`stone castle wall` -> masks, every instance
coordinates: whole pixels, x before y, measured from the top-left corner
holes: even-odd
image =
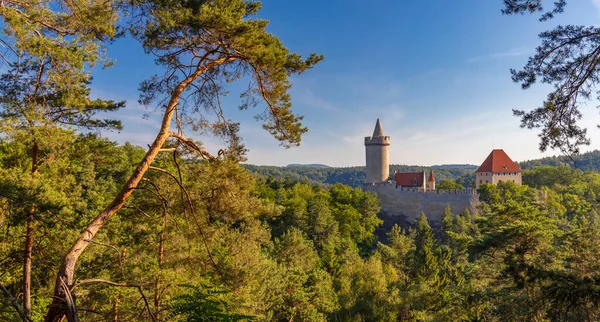
[[[375,192],[380,200],[381,204],[381,209],[380,216],[384,221],[383,230],[389,231],[394,224],[398,224],[405,228],[414,224],[423,211],[426,215],[432,227],[437,228],[441,227],[441,218],[446,206],[450,205],[453,213],[458,214],[463,212],[467,209],[474,214],[479,203],[477,192],[471,189],[451,191],[415,191],[415,189],[400,188],[396,188],[395,184],[382,183],[373,185],[365,185],[362,190],[366,191]]]
[[[509,182],[511,181],[518,185],[522,185],[522,176],[521,172],[508,172],[506,173],[502,172],[498,173],[498,172],[494,173],[490,172],[477,172],[476,175],[476,186],[478,187],[482,184],[488,183],[489,184],[497,185],[500,181]]]

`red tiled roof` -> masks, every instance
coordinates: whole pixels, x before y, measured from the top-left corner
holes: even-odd
[[[435,179],[434,175],[433,170],[430,170],[430,174],[429,177],[428,182],[435,182]]]
[[[494,149],[476,171],[477,172],[521,172],[521,170],[516,163],[512,161],[508,155],[501,149]]]
[[[394,176],[394,180],[396,184],[404,187],[411,186],[409,187],[418,186],[423,186],[424,176],[424,172],[397,172]],[[415,178],[417,183],[415,186],[414,182]]]

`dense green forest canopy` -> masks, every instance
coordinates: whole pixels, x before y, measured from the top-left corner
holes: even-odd
[[[441,236],[432,230],[425,214],[408,231],[393,226],[384,245],[373,234],[382,221],[377,217],[379,202],[374,195],[339,183],[326,187],[288,180],[258,177],[229,159],[206,161],[163,155],[158,160],[126,207],[103,230],[80,262],[76,285],[80,320],[151,320],[196,321],[199,315],[209,321],[391,321],[404,320],[437,321],[459,320],[522,321],[536,317],[549,320],[595,321],[600,317],[598,281],[600,250],[599,202],[600,173],[564,167],[538,167],[524,174],[530,186],[484,185],[479,191],[483,203],[477,213],[452,214],[448,208],[443,216]],[[10,300],[17,301],[22,279],[22,238],[27,220],[22,215],[30,201],[38,205],[35,228],[38,232],[32,264],[32,320],[40,320],[51,300],[54,273],[69,242],[117,190],[144,153],[143,147],[119,145],[92,135],[79,135],[63,130],[61,142],[39,145],[44,156],[35,185],[21,179],[28,170],[28,146],[17,140],[3,139],[0,145],[0,263],[3,267],[0,283],[7,290],[0,298],[0,319],[10,321],[20,320]]]
[[[522,170],[529,170],[535,167],[544,165],[553,166],[558,166],[565,165],[585,171],[587,170],[600,171],[600,151],[597,150],[592,151],[568,157],[566,156],[559,156],[547,157],[539,159],[520,162],[518,163]]]

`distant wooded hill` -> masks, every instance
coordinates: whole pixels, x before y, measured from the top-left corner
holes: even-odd
[[[569,158],[565,156],[559,156],[549,157],[538,159],[520,162],[518,162],[519,166],[524,170],[528,170],[532,169],[537,166],[546,165],[553,166],[568,165],[575,168],[579,169],[583,171],[592,170],[600,172],[600,150],[596,150],[584,153],[580,155],[573,157],[575,163]]]
[[[354,187],[361,187],[365,179],[365,166],[337,168],[319,164],[301,165],[291,164],[285,167],[248,165],[247,164],[243,167],[266,178],[270,176],[277,179],[286,179],[292,181],[302,181],[311,183],[330,184],[342,183]],[[477,169],[477,165],[461,164],[450,164],[446,165],[437,165],[430,167],[399,165],[390,165],[390,174],[396,171],[409,172],[426,170],[427,174],[431,168],[433,168],[437,182],[446,179],[456,180],[458,178],[462,178],[464,187],[470,187],[475,177],[473,172]],[[524,170],[528,170],[537,166],[546,165],[554,166],[565,165],[573,166],[573,162],[569,158],[562,156],[554,156],[540,159],[518,162],[519,166]],[[575,167],[582,170],[591,170],[600,171],[600,151],[596,150],[575,157]]]
[[[432,168],[437,169],[435,168],[446,169],[460,169],[471,170],[475,171],[478,167],[477,165],[465,164],[445,164],[441,165],[433,165]]]
[[[322,164],[290,164],[285,167],[304,167],[321,168],[330,168],[330,166]]]
[[[292,181],[302,181],[311,183],[332,184],[340,183],[354,187],[361,187],[365,180],[365,166],[338,168],[332,167],[324,168],[320,168],[308,166],[295,166],[289,165],[285,167],[246,165],[243,166],[253,172],[265,177],[271,176],[277,179],[286,179]],[[470,186],[470,184],[475,178],[473,168],[468,169],[458,168],[433,168],[437,182],[448,178],[454,180],[462,176],[465,186]],[[390,165],[390,171],[391,175],[395,171],[407,172],[426,171],[428,176],[430,167],[399,165]]]

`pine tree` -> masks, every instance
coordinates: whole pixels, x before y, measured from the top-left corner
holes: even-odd
[[[590,144],[586,129],[581,127],[578,121],[582,116],[579,106],[596,94],[600,71],[596,62],[600,45],[600,41],[597,36],[600,30],[597,26],[567,25],[559,25],[553,29],[540,33],[541,43],[522,70],[511,70],[513,81],[520,83],[523,89],[528,89],[539,80],[543,83],[552,84],[555,89],[549,93],[542,106],[526,112],[521,110],[513,110],[514,115],[521,117],[521,127],[530,129],[541,128],[539,149],[544,152],[548,148],[557,149],[571,157],[579,152],[580,146]],[[534,13],[544,10],[542,0],[505,0],[503,13],[508,14]],[[559,0],[554,2],[554,8],[542,14],[540,21],[551,19],[557,14],[563,12],[568,0]]]
[[[47,145],[43,140],[53,141],[60,138],[48,138],[50,133],[61,131],[52,129],[57,124],[90,128],[121,128],[118,121],[92,119],[96,113],[117,110],[125,105],[117,102],[90,99],[88,86],[91,80],[90,72],[85,68],[101,63],[107,67],[111,62],[105,57],[102,41],[116,36],[116,25],[117,13],[113,1],[101,2],[80,0],[70,1],[47,1],[29,0],[24,1],[7,1],[0,7],[0,16],[4,25],[2,43],[7,50],[0,54],[9,69],[0,76],[0,132],[16,137],[18,130],[27,133],[26,139],[30,146],[31,164],[29,175],[33,186],[44,159],[40,157],[40,146]],[[32,202],[23,217],[27,217],[25,238],[23,274],[23,308],[26,316],[31,317],[31,271],[36,211],[39,206]]]
[[[421,278],[429,279],[435,279],[437,276],[439,265],[438,258],[436,253],[438,245],[433,231],[429,224],[427,219],[424,213],[421,213],[416,226],[414,263],[413,263],[416,275]]]
[[[450,205],[448,204],[445,208],[441,218],[442,224],[442,231],[443,237],[442,242],[446,244],[450,243],[449,242],[448,232],[452,231],[453,230],[453,226],[454,216],[451,209]]]
[[[261,102],[267,105],[267,112],[261,116],[266,122],[263,127],[285,146],[299,145],[301,134],[307,130],[300,124],[301,118],[292,113],[289,91],[290,86],[289,75],[303,73],[323,58],[314,54],[304,61],[299,54],[290,53],[276,37],[266,31],[267,21],[253,18],[261,7],[260,2],[235,0],[220,0],[208,2],[193,2],[140,0],[132,2],[134,15],[133,24],[130,29],[148,52],[157,56],[156,62],[166,70],[162,76],[156,76],[141,85],[141,103],[148,105],[155,101],[164,102],[164,111],[161,127],[154,141],[132,175],[112,201],[85,229],[66,254],[59,270],[54,291],[53,303],[50,307],[46,318],[46,322],[56,322],[70,312],[63,304],[67,296],[63,284],[70,285],[74,282],[75,267],[82,253],[100,230],[125,204],[169,139],[209,160],[216,159],[191,140],[182,135],[183,128],[179,127],[177,132],[171,131],[172,119],[192,121],[195,113],[199,120],[207,120],[198,107],[204,107],[203,111],[214,111],[217,122],[193,122],[197,127],[225,138],[229,144],[228,155],[239,160],[243,155],[244,149],[237,134],[239,126],[224,119],[220,103],[223,86],[229,82],[246,77],[251,80],[251,85],[243,97],[242,108],[247,108]]]

